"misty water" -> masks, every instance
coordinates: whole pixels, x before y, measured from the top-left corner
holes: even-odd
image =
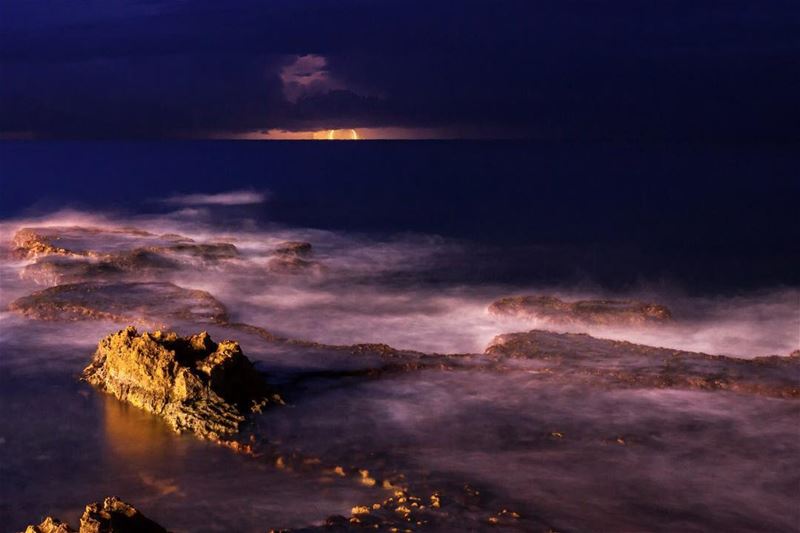
[[[752,261],[740,265],[750,278],[735,289],[739,273],[712,274],[723,263],[678,247],[662,250],[662,270],[648,276],[641,242],[585,243],[562,234],[553,239],[522,238],[500,228],[475,240],[464,237],[474,228],[422,227],[395,222],[372,232],[357,203],[330,207],[329,224],[288,216],[278,192],[253,186],[214,196],[196,191],[142,190],[138,205],[87,208],[78,201],[10,210],[0,223],[0,406],[0,522],[3,532],[17,531],[49,514],[74,523],[87,503],[117,494],[172,531],[267,531],[271,528],[314,528],[333,515],[351,516],[352,508],[381,502],[396,490],[331,472],[330,464],[395,480],[426,502],[436,493],[442,502],[431,523],[408,522],[404,527],[427,531],[796,531],[800,526],[800,371],[792,352],[800,348],[800,289],[776,267],[774,280],[758,276],[769,269],[769,254],[753,249]],[[171,430],[163,421],[78,381],[100,338],[130,325],[142,331],[167,328],[185,336],[207,330],[215,340],[234,339],[286,401],[250,417],[244,433],[283,456],[305,456],[327,467],[289,468]],[[749,361],[735,378],[758,386],[691,386],[644,379],[666,352],[622,363],[616,345],[592,341],[550,359],[483,353],[498,335],[532,330],[574,333],[685,352],[729,356],[734,361],[696,356],[712,377],[724,366]],[[670,308],[673,320],[662,324],[557,324],[535,318],[496,316],[486,308],[505,295],[552,295],[564,300],[619,299],[659,303]],[[68,253],[20,254],[13,243],[22,228],[29,228]],[[311,252],[282,254],[287,242],[309,242]],[[325,187],[304,189],[319,211]],[[350,227],[340,221],[350,207],[363,222]],[[696,280],[681,276],[682,268],[703,263]],[[760,369],[784,364],[780,383]],[[401,352],[352,345],[385,343]],[[95,314],[70,314],[75,301]],[[110,256],[126,258],[120,265],[103,263]],[[52,316],[41,313],[47,305],[59,310]],[[207,291],[203,299],[182,289]],[[378,211],[403,208],[388,202]],[[92,290],[69,292],[75,283]],[[637,379],[615,376],[624,369]]]
[[[175,267],[127,272],[121,278],[206,290],[227,308],[231,323],[253,324],[283,337],[317,342],[319,346],[278,346],[252,333],[205,321],[171,318],[171,303],[158,295],[146,296],[128,311],[144,328],[153,323],[188,334],[208,329],[214,338],[235,338],[272,383],[285,386],[287,406],[271,408],[254,419],[250,431],[284,450],[322,458],[327,462],[402,473],[411,485],[458,500],[467,485],[482,493],[479,500],[456,518],[476,529],[487,527],[486,517],[508,508],[522,517],[502,526],[511,530],[670,530],[789,531],[798,523],[799,406],[796,400],[725,392],[615,388],[541,379],[541,363],[523,360],[501,368],[485,366],[482,352],[497,334],[541,328],[589,333],[596,337],[745,358],[774,354],[785,356],[797,348],[798,290],[785,289],[726,296],[695,296],[648,286],[619,294],[597,287],[465,283],[427,275],[469,255],[469,244],[426,235],[397,236],[381,240],[341,232],[254,225],[245,220],[220,227],[202,213],[184,210],[160,216],[120,216],[72,211],[3,222],[3,304],[63,281],[29,267],[43,259],[18,259],[8,249],[15,233],[26,226],[63,236],[56,243],[71,250],[123,251],[162,241],[160,235],[179,235],[198,243],[233,243],[238,256],[210,261],[178,254]],[[349,515],[351,507],[382,499],[386,490],[318,473],[290,472],[187,435],[177,435],[156,418],[91,389],[76,379],[100,338],[128,324],[111,320],[39,321],[6,310],[0,321],[2,345],[2,521],[11,532],[48,513],[74,521],[85,503],[112,493],[123,496],[175,531],[253,531],[320,524],[330,515]],[[530,320],[491,317],[486,306],[503,295],[552,293],[566,299],[612,297],[647,299],[671,306],[675,320],[668,325],[619,327],[569,325],[560,328]],[[377,342],[417,352],[470,354],[453,367],[363,377],[354,371],[376,366],[372,358],[343,354],[324,346]],[[276,248],[285,241],[311,241],[314,250],[298,273],[269,268]],[[69,282],[112,282],[95,273],[92,280],[66,269]]]

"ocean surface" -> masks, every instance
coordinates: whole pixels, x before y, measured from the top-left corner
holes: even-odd
[[[100,339],[133,323],[141,331],[165,327],[186,336],[206,329],[216,341],[232,337],[288,403],[253,417],[247,432],[284,453],[313,457],[351,470],[399,474],[423,500],[441,493],[442,511],[437,527],[408,522],[415,531],[595,531],[793,531],[800,525],[800,418],[798,366],[789,355],[800,347],[799,146],[574,144],[519,142],[4,142],[0,153],[0,533],[17,531],[49,514],[75,522],[86,503],[118,494],[175,532],[250,531],[322,527],[326,518],[384,499],[391,491],[323,472],[279,468],[185,434],[176,436],[161,420],[98,392],[77,379]],[[619,345],[568,335],[563,375],[536,358],[491,358],[483,351],[503,334],[534,329],[689,351],[711,372],[710,385],[680,387],[669,381],[624,383],[598,378],[608,368],[646,374],[652,359],[619,360]],[[490,303],[511,295],[549,295],[565,300],[618,299],[658,303],[671,309],[672,320],[663,324],[560,323],[490,314]],[[754,379],[764,367],[783,364],[796,389],[719,387],[726,381],[712,372],[720,362],[744,369],[736,379]],[[399,371],[380,346],[407,350],[408,361],[420,356],[442,364]],[[63,251],[26,251],[18,246],[27,230]],[[299,256],[280,251],[288,242],[311,243]],[[592,349],[568,348],[578,338]],[[85,312],[70,314],[76,300]]]
[[[379,235],[414,233],[466,240],[483,246],[477,272],[474,267],[457,273],[484,281],[585,280],[625,288],[641,282],[673,282],[688,290],[708,292],[800,284],[800,227],[796,215],[800,184],[800,145],[724,145],[512,142],[508,141],[298,142],[195,141],[191,142],[0,142],[0,214],[5,218],[53,212],[64,208],[121,214],[166,213],[175,207],[161,201],[173,195],[249,190],[269,193],[264,204],[212,209],[218,223],[245,218],[264,223]],[[541,249],[552,247],[542,258]]]

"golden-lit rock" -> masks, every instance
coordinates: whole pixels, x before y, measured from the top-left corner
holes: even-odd
[[[234,341],[213,342],[206,332],[189,337],[180,337],[174,332],[159,332],[138,334],[135,328],[129,327],[101,340],[90,364],[84,369],[82,378],[97,388],[137,407],[162,417],[176,431],[191,431],[203,438],[219,440],[237,433],[247,413],[257,411],[266,403],[271,395],[262,378]]]
[[[106,497],[102,503],[93,503],[87,506],[80,520],[80,526],[79,533],[167,533],[166,529],[146,517],[137,509],[116,497]]]
[[[638,325],[670,321],[672,317],[670,310],[662,305],[629,300],[583,300],[572,302],[567,302],[552,296],[514,296],[500,299],[489,305],[488,310],[491,315],[499,317],[510,317],[534,320],[555,324],[570,324],[575,323],[597,325]]]
[[[67,226],[23,227],[15,233],[11,244],[17,256],[30,259],[34,259],[46,256],[67,256],[75,258],[89,258],[113,261],[120,260],[127,254],[135,252],[146,252],[158,254],[185,255],[208,261],[238,257],[238,251],[233,244],[224,242],[196,243],[190,238],[172,234],[160,235],[136,228]]]
[[[71,528],[68,524],[64,523],[59,520],[52,517],[47,517],[38,525],[30,525],[26,528],[25,533],[75,533],[75,530]]]
[[[102,503],[94,503],[87,505],[81,518],[78,533],[168,533],[166,529],[149,519],[134,507],[116,497],[106,497]],[[75,530],[64,523],[52,517],[48,517],[38,525],[29,525],[24,533],[75,533]]]

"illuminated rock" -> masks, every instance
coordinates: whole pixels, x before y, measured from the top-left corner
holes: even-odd
[[[87,505],[83,514],[80,519],[80,525],[77,533],[167,533],[166,529],[146,517],[137,509],[116,497],[108,497],[101,503],[94,503]],[[75,533],[75,530],[58,520],[51,517],[48,517],[38,525],[31,525],[26,528],[25,533]]]
[[[124,262],[126,256],[137,252],[175,256],[185,256],[210,262],[237,257],[239,252],[233,244],[224,242],[198,243],[187,237],[173,234],[160,235],[134,228],[109,228],[74,226],[41,227],[23,228],[16,232],[12,240],[12,247],[19,257],[33,259],[49,256],[66,256],[76,258],[90,258],[115,262]]]
[[[42,320],[111,320],[119,322],[136,322],[144,324],[157,324],[156,319],[181,320],[210,323],[222,323],[227,321],[227,314],[224,306],[206,291],[183,288],[168,282],[140,282],[94,283],[88,282],[54,286],[17,299],[9,305],[9,309],[30,318]]]
[[[48,516],[38,525],[30,525],[26,528],[25,533],[75,533],[75,530],[59,520]]]
[[[598,325],[634,325],[665,322],[673,319],[670,310],[662,305],[626,300],[585,300],[573,302],[567,302],[551,296],[515,296],[500,299],[490,304],[488,310],[491,315],[501,317],[511,317],[535,320],[556,324],[565,324],[576,323]]]
[[[91,362],[83,371],[82,379],[99,389],[135,406],[162,417],[177,432],[190,431],[203,438],[218,440],[237,433],[247,413],[258,411],[272,396],[262,378],[234,341],[213,342],[206,332],[189,337],[181,337],[172,332],[137,333],[135,328],[129,327],[101,340]]]

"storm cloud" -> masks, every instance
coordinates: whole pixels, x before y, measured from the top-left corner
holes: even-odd
[[[800,140],[800,113],[794,99],[800,92],[800,15],[794,2],[781,0],[756,6],[742,0],[721,4],[683,0],[653,4],[627,0],[612,3],[519,1],[438,3],[415,1],[318,0],[213,2],[209,0],[84,2],[7,0],[0,26],[0,132],[4,137],[113,138],[214,137],[275,129],[290,131],[338,128],[417,128],[443,136],[560,139],[603,139]]]

